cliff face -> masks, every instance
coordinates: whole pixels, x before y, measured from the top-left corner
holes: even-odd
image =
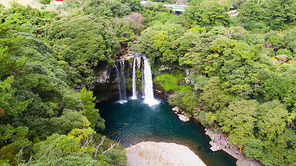
[[[127,83],[129,84],[130,73],[130,68],[132,67],[128,60],[122,59],[124,60],[119,60],[113,64],[109,64],[106,66],[99,68],[101,69],[96,69],[96,79],[91,85],[88,89],[94,92],[94,94],[97,98],[96,102],[106,101],[107,100],[111,98],[115,98],[118,93],[118,81],[116,72],[115,63],[119,63],[119,61],[121,61],[123,69],[122,70],[128,81]]]
[[[97,98],[97,102],[105,101],[110,99],[119,100],[119,91],[117,74],[116,67],[120,70],[120,74],[124,75],[126,87],[126,91],[127,97],[132,96],[132,84],[133,68],[134,54],[128,54],[119,58],[118,58],[114,64],[109,64],[104,66],[100,66],[100,68],[95,69],[96,73],[96,79],[89,88],[89,90],[92,90]],[[178,70],[183,73],[186,73],[183,75],[187,77],[181,80],[192,87],[194,82],[190,79],[190,75],[194,72],[186,68],[181,68],[176,65],[172,64],[167,64],[153,63],[152,69],[153,79],[165,73],[170,73],[174,70]],[[141,96],[143,92],[143,79],[144,79],[143,75],[144,62],[142,57],[138,56],[136,58],[136,69],[135,73],[136,75],[136,79],[137,93]],[[154,92],[154,96],[166,100],[167,100],[169,96],[175,92],[172,90],[167,90],[160,84],[154,80],[154,86],[153,84]]]

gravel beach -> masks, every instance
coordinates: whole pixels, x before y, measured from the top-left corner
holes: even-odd
[[[142,142],[137,144],[130,147],[126,148],[127,154],[126,152],[128,165],[133,166],[188,166],[206,166],[200,158],[192,151],[187,147],[182,145],[174,144],[176,143],[154,142]]]

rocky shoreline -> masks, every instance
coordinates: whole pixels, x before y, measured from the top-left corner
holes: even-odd
[[[167,165],[172,166],[172,165],[177,166],[191,166],[195,165],[202,166],[206,166],[202,160],[192,151],[187,147],[185,146],[174,143],[158,142],[142,142],[137,144],[130,147],[126,148],[127,164],[131,166],[163,166]]]
[[[248,160],[247,157],[240,152],[240,148],[238,146],[229,144],[225,141],[225,139],[228,140],[228,137],[224,135],[220,134],[214,133],[211,131],[206,129],[206,135],[208,135],[211,139],[212,140],[208,143],[213,146],[212,147],[211,150],[222,150],[224,151],[233,157],[237,159],[236,165],[239,166],[265,166],[256,160]],[[213,143],[213,140],[217,141],[215,142],[217,143]],[[238,152],[237,154],[235,153]],[[220,140],[219,138],[220,136]]]
[[[181,121],[186,122],[190,120],[190,118],[185,115],[184,116],[184,112],[182,112],[180,108],[177,106],[176,106],[172,108],[172,110],[178,117]]]

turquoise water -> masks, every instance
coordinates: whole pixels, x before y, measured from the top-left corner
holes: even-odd
[[[105,123],[106,127],[104,134],[115,141],[119,141],[125,148],[143,141],[172,142],[188,146],[192,150],[209,166],[231,166],[235,165],[236,160],[222,151],[212,152],[209,144],[210,138],[205,135],[204,128],[200,125],[190,121],[185,123],[181,122],[176,115],[172,112],[170,107],[167,102],[161,101],[159,105],[151,107],[143,103],[143,99],[136,100],[130,100],[126,103],[121,104],[116,102],[106,102],[102,104],[98,104],[96,108],[100,109],[100,114],[106,121]]]

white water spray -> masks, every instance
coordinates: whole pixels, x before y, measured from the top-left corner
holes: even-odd
[[[159,101],[155,99],[154,100],[153,87],[153,83],[152,79],[151,68],[147,58],[146,57],[142,57],[144,58],[144,77],[145,81],[144,98],[144,103],[149,104],[147,105],[151,106],[159,104]]]
[[[125,82],[124,73],[123,66],[121,61],[118,62],[119,66],[116,65],[116,63],[115,63],[116,73],[118,81],[119,93],[119,99],[121,100],[117,101],[122,104],[122,103],[126,103],[127,102],[126,97],[126,91]]]
[[[133,66],[133,81],[132,90],[133,94],[131,98],[132,99],[137,99],[136,84],[136,73],[135,75],[136,67],[136,56],[134,57]]]

